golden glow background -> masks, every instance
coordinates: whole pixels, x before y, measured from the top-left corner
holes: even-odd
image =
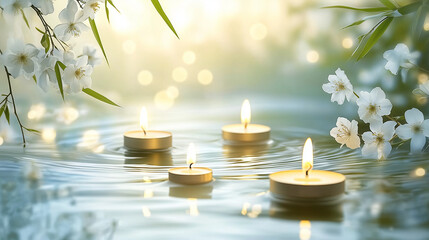
[[[412,18],[407,17],[393,26],[365,59],[357,64],[349,58],[356,45],[356,37],[369,30],[376,22],[367,22],[354,28],[343,30],[341,28],[362,17],[362,13],[345,10],[321,9],[328,5],[372,6],[379,4],[373,1],[334,1],[296,0],[292,1],[272,0],[219,0],[215,1],[183,0],[178,1],[168,0],[160,1],[164,9],[180,36],[180,40],[176,38],[160,17],[149,0],[114,0],[121,13],[111,9],[111,24],[108,23],[102,7],[95,18],[110,62],[110,67],[103,61],[102,65],[95,68],[93,75],[93,88],[109,97],[121,105],[155,105],[159,110],[168,109],[183,100],[227,99],[234,97],[242,99],[254,96],[280,96],[304,98],[324,98],[329,102],[329,96],[324,95],[320,85],[339,67],[345,69],[354,85],[359,85],[362,79],[370,79],[373,75],[370,68],[377,64],[383,69],[384,60],[381,54],[386,50],[392,48],[399,42],[412,43],[406,34],[396,34],[407,29]],[[14,20],[1,18],[0,26],[4,33],[0,47],[4,50],[7,38],[13,35],[34,43],[39,46],[40,34],[36,31],[29,31],[19,15]],[[31,82],[24,80],[17,80],[15,86],[22,95],[17,97],[21,101],[29,101],[25,93],[32,92],[31,102],[46,101],[56,103],[61,101],[59,95],[53,90],[47,95]],[[97,46],[90,30],[78,39],[70,42],[78,55],[84,43]],[[50,23],[56,23],[58,12],[67,5],[65,0],[57,0],[55,4],[56,12],[47,18]],[[67,97],[69,102],[92,102],[83,94]],[[35,27],[39,25],[37,17],[29,10],[27,16]],[[399,1],[400,5],[409,1]],[[426,27],[429,31],[429,21]]]

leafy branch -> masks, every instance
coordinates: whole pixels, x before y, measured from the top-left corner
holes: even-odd
[[[6,75],[8,84],[9,92],[8,94],[2,96],[5,96],[3,100],[2,100],[0,104],[3,103],[2,107],[0,109],[0,118],[4,112],[5,117],[9,124],[10,124],[10,114],[8,105],[9,99],[8,99],[10,96],[13,108],[14,114],[16,118],[20,128],[23,144],[25,148],[26,144],[26,141],[24,131],[24,129],[32,132],[39,133],[39,131],[25,127],[22,123],[19,116],[17,112],[15,99],[13,93],[11,82],[11,78],[10,80],[11,75],[8,70],[6,66],[4,66],[4,68]],[[3,54],[1,50],[0,49],[0,54]]]
[[[378,13],[376,14],[367,16],[344,27],[343,29],[359,25],[368,20],[376,18],[380,19],[368,32],[358,37],[358,44],[352,55],[358,61],[367,55],[372,48],[382,36],[394,19],[399,18],[412,13],[417,13],[417,17],[413,29],[414,35],[419,37],[422,30],[422,28],[428,9],[428,1],[424,0],[419,0],[404,6],[399,6],[391,0],[378,0],[384,6],[380,7],[371,7],[361,8],[339,5],[323,7],[325,8],[344,9],[355,11],[370,13]]]

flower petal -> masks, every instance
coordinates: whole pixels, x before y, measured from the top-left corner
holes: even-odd
[[[413,153],[421,152],[421,151],[424,146],[426,142],[426,138],[423,134],[419,133],[421,134],[416,134],[412,137],[410,145],[410,151]]]
[[[375,158],[377,157],[377,144],[373,143],[367,144],[366,142],[362,149],[362,154],[364,157]]]
[[[423,129],[423,134],[427,137],[429,137],[429,118],[428,120],[424,120],[421,126]]]
[[[385,140],[390,141],[394,135],[395,133],[395,126],[398,124],[394,121],[386,121],[382,126],[381,133],[382,131]]]
[[[378,146],[378,150],[377,148],[378,154],[378,159],[387,159],[387,158],[390,153],[392,149],[391,144],[388,142],[384,142],[384,144]]]
[[[407,122],[407,123],[411,124],[418,123],[422,123],[424,121],[424,117],[422,112],[419,110],[415,108],[413,108],[411,109],[406,111],[405,114],[405,118]]]
[[[412,129],[410,124],[403,124],[405,125],[400,125],[400,126],[396,128],[396,133],[400,139],[407,140],[409,139],[413,136]]]
[[[351,149],[355,149],[360,147],[360,140],[359,136],[355,135],[352,135],[348,140],[345,145]]]

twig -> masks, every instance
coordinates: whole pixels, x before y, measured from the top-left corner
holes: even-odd
[[[400,122],[389,115],[384,115],[390,120],[395,121],[398,125],[402,125]]]
[[[16,105],[12,89],[10,76],[11,76],[6,66],[4,66],[8,82],[9,92],[8,96],[4,99],[6,99],[10,96],[12,100],[13,110],[14,108],[14,114],[17,120],[20,127],[20,129],[24,146],[25,148],[26,144],[26,140],[25,138],[24,131],[25,127],[22,124],[19,117],[16,109]],[[0,54],[3,54],[1,50],[0,49]]]
[[[55,38],[63,49],[65,50],[65,48],[62,44],[57,38],[53,32],[53,30],[50,26],[46,21],[43,16],[43,14],[38,8],[33,5],[31,7],[36,13],[41,21],[41,22],[45,29],[45,31],[48,35],[52,46],[51,54],[52,53],[54,49],[58,49],[55,44],[53,39]],[[52,33],[51,31],[52,29]]]

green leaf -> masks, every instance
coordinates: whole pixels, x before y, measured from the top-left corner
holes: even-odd
[[[0,117],[1,117],[3,113],[6,106],[6,101],[0,108]]]
[[[97,29],[96,24],[94,20],[90,18],[88,19],[94,36],[96,39],[100,47],[105,58],[108,65],[109,65],[109,62],[103,46]]]
[[[333,8],[337,8],[353,10],[357,11],[370,12],[380,12],[389,10],[388,8],[384,7],[365,8],[359,8],[346,6],[338,5],[333,5],[335,6],[331,6],[323,7],[324,8],[328,8],[326,9]]]
[[[43,33],[45,34],[43,35],[41,41],[41,45],[45,48],[45,52],[46,54],[49,50],[50,46],[50,41],[49,37],[47,33]]]
[[[101,101],[109,104],[112,105],[120,107],[120,106],[115,103],[102,95],[89,88],[85,88],[81,90],[83,91],[83,92]]]
[[[365,21],[366,20],[361,20],[357,21],[353,23],[342,28],[343,29],[349,28],[350,27],[359,25]]]
[[[383,5],[392,10],[394,9],[398,9],[397,8],[390,0],[379,0],[379,3],[380,1]]]
[[[35,28],[36,30],[42,34],[45,34],[45,32],[40,29],[36,27]]]
[[[420,6],[422,3],[423,2],[420,1],[398,8],[398,12],[402,14],[402,15],[406,15],[411,13],[417,11]]]
[[[388,17],[383,20],[382,21],[369,38],[364,47],[357,60],[359,60],[365,56],[371,49],[374,45],[380,38],[386,30],[392,21],[393,19],[392,17]]]
[[[20,9],[21,13],[26,24],[28,28],[30,28],[28,20],[26,17],[24,12],[23,9]]]
[[[61,76],[60,68],[60,64],[58,62],[60,61],[57,61],[55,65],[55,71],[58,84],[60,91],[63,101],[64,101],[64,97],[63,86]]]
[[[115,8],[118,13],[120,13],[120,12],[117,7],[113,4],[112,0],[107,0],[108,3]]]
[[[32,76],[32,77],[35,82],[36,83],[37,83],[37,79],[35,75]]]
[[[170,29],[171,29],[178,39],[180,39],[174,28],[169,19],[162,8],[158,0],[151,0],[152,3],[155,8],[158,12],[159,14],[163,19]]]
[[[30,132],[36,133],[37,134],[41,134],[40,131],[34,129],[28,128],[23,126],[23,128]]]
[[[62,69],[63,70],[65,70],[66,67],[65,64],[60,61],[57,61],[57,62]]]
[[[108,1],[105,1],[105,10],[107,19],[110,24],[109,12],[108,5]]]
[[[4,112],[4,113],[9,125],[10,125],[10,116],[9,109],[7,105],[8,104],[4,104],[6,105]]]

